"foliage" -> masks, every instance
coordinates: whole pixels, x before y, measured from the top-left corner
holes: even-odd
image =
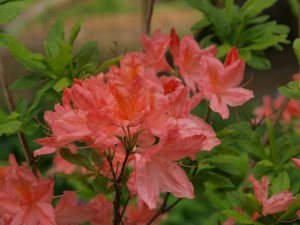
[[[287,26],[279,24],[275,21],[270,21],[268,15],[261,15],[261,12],[275,4],[277,0],[268,0],[264,1],[254,0],[248,0],[240,7],[234,3],[234,0],[226,0],[222,1],[225,7],[221,8],[213,5],[212,1],[208,0],[186,0],[189,5],[203,13],[204,18],[198,21],[192,28],[195,31],[197,31],[205,29],[205,32],[199,37],[201,38],[200,42],[203,47],[212,44],[217,44],[219,47],[218,56],[222,57],[228,52],[231,47],[238,47],[240,55],[247,63],[251,67],[262,70],[271,68],[271,63],[264,55],[264,51],[270,47],[274,47],[280,51],[282,48],[282,44],[288,44],[287,36],[289,29]]]

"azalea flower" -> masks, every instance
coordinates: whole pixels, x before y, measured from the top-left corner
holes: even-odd
[[[291,192],[287,191],[283,191],[275,194],[269,198],[268,197],[269,183],[269,179],[267,176],[263,176],[262,179],[261,183],[254,178],[253,173],[249,178],[249,182],[253,185],[254,189],[254,193],[256,198],[260,203],[262,206],[262,213],[265,217],[267,215],[285,211],[296,199],[292,194]]]
[[[10,166],[10,168],[5,178],[5,183],[3,188],[0,192],[0,218],[9,224],[18,225],[23,225],[27,224],[34,225],[44,224],[51,225],[55,225],[55,219],[54,210],[51,204],[53,196],[53,187],[54,183],[53,180],[47,180],[39,179],[24,167],[20,167],[16,165]]]
[[[128,205],[126,211],[124,218],[125,225],[144,225],[148,223],[158,211],[157,209],[149,209],[147,205],[142,201],[138,198],[136,202],[137,202],[136,205]],[[162,217],[163,216],[159,216],[153,223],[153,224],[157,224],[161,221]]]
[[[150,64],[154,66],[156,72],[165,71],[172,71],[171,67],[168,64],[166,60],[165,55],[169,45],[171,38],[167,35],[162,34],[161,30],[157,29],[154,33],[152,37],[150,37],[143,33],[141,36],[141,42]]]
[[[227,105],[232,106],[238,106],[243,104],[250,99],[254,97],[253,92],[238,86],[239,86],[242,80],[245,66],[245,62],[238,57],[237,50],[236,48],[232,48],[228,55],[223,65],[217,58],[208,56],[202,56],[200,62],[200,68],[201,80],[197,84],[198,87],[204,99],[208,99],[211,110],[220,114],[223,119],[227,119],[229,116],[229,110]]]
[[[199,63],[203,55],[204,56],[210,56],[214,57],[217,52],[217,48],[214,44],[202,50],[199,45],[191,34],[184,37],[181,42],[174,28],[171,31],[171,38],[170,49],[174,60],[174,64],[178,66],[180,74],[184,80],[187,86],[195,93],[196,91],[196,83],[200,81],[202,75],[200,72],[201,66]]]
[[[90,200],[88,204],[90,208],[97,210],[95,211],[97,212],[93,214],[95,215],[88,221],[92,224],[90,225],[100,225],[98,224],[105,225],[110,225],[112,220],[112,208],[113,204],[112,201],[110,201],[106,200],[105,196],[101,195],[98,195],[91,200]]]
[[[83,223],[88,221],[95,216],[95,213],[97,213],[97,210],[92,208],[86,204],[79,204],[78,201],[77,197],[75,192],[71,191],[65,191],[59,202],[57,204],[55,208],[56,224],[59,225],[75,225]]]
[[[284,100],[283,96],[278,94],[275,98],[276,99],[272,99],[271,96],[265,95],[267,96],[263,96],[263,102],[262,106],[260,106],[254,109],[254,113],[258,120],[260,120],[264,117],[269,117],[274,115],[274,114],[279,108]],[[287,105],[283,111],[281,115],[281,121],[287,122],[291,121],[292,118],[300,118],[300,101],[292,99],[288,101]]]

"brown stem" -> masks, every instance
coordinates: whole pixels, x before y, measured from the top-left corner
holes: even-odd
[[[158,212],[148,221],[147,225],[149,225],[155,221],[159,216],[165,213],[166,213],[175,207],[182,199],[182,198],[177,199],[174,203],[167,207],[166,208],[167,202],[167,201],[169,197],[170,194],[168,192],[167,195],[165,197],[164,202],[162,206]]]
[[[36,162],[31,152],[27,141],[23,132],[18,132],[17,135],[22,147],[23,151],[27,164],[31,170],[36,176],[37,174],[37,167]],[[7,87],[8,87],[5,75],[2,64],[1,59],[0,60],[0,78],[1,88],[3,92],[6,104],[10,113],[14,111],[14,104],[12,96]]]
[[[148,34],[149,36],[151,26],[151,22],[153,11],[154,6],[155,2],[155,0],[149,0],[148,3],[146,18],[146,26],[145,30],[146,34]]]

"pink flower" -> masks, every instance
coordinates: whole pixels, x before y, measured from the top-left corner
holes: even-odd
[[[262,106],[260,106],[254,109],[254,113],[257,119],[257,121],[259,121],[265,117],[268,117],[273,114],[273,110],[272,101],[271,97],[267,95],[265,95],[262,100],[263,102]]]
[[[292,160],[296,166],[300,169],[300,160],[296,158],[292,158]]]
[[[214,112],[218,112],[224,120],[229,117],[229,110],[227,105],[232,106],[238,106],[243,104],[250,99],[254,97],[252,91],[239,87],[238,86],[241,82],[243,78],[245,63],[242,59],[238,58],[237,49],[233,48],[228,54],[226,59],[224,65],[217,59],[213,57],[205,56],[201,57],[200,63],[201,67],[200,73],[202,77],[200,81],[197,84],[200,91],[203,97],[209,101],[210,107]]]
[[[289,101],[287,105],[282,114],[282,120],[288,122],[294,117],[295,118],[300,118],[300,101],[298,100],[292,100],[294,99],[290,100]],[[274,100],[274,110],[280,109],[279,108],[280,106],[284,100],[284,97],[280,95],[278,95]]]
[[[155,209],[160,192],[172,192],[176,197],[183,198],[194,198],[194,189],[183,169],[175,161],[188,157],[194,158],[196,153],[202,150],[210,150],[216,145],[220,143],[211,128],[206,124],[200,120],[192,116],[186,118],[178,119],[178,125],[168,130],[168,136],[161,137],[158,144],[138,149],[138,154],[135,155],[134,171],[131,175],[127,185],[132,194],[137,194],[139,198],[147,204],[150,209]],[[206,140],[211,139],[211,142]]]
[[[262,214],[265,215],[273,214],[276,213],[286,211],[288,208],[296,199],[292,194],[292,193],[288,191],[284,191],[275,194],[268,199],[263,206]]]
[[[48,137],[35,140],[35,142],[45,146],[40,149],[34,151],[34,156],[52,153],[61,147],[65,147],[69,144],[75,141],[88,142],[92,141],[92,132],[88,129],[87,124],[86,112],[82,110],[78,110],[74,111],[74,110],[68,107],[64,107],[59,104],[55,104],[55,112],[47,111],[44,117],[48,124],[51,128],[52,133],[52,137]]]
[[[150,220],[158,211],[155,209],[149,209],[147,205],[142,201],[141,201],[138,197],[136,206],[130,205],[127,206],[124,218],[125,221],[124,221],[126,225],[143,225],[147,224]],[[161,216],[160,216],[152,223],[154,224],[158,224],[161,219]]]
[[[59,225],[75,225],[80,224],[86,222],[95,216],[95,213],[97,213],[97,210],[92,208],[87,205],[82,204],[78,204],[78,200],[75,192],[71,191],[65,191],[63,195],[58,203],[55,208],[56,224]]]
[[[141,41],[144,50],[150,63],[154,66],[156,72],[165,71],[170,71],[172,70],[170,66],[168,64],[166,60],[165,55],[171,40],[169,36],[167,35],[162,34],[160,29],[159,29],[155,31],[153,36],[151,37],[147,36],[146,34],[142,34],[141,37]]]
[[[195,93],[196,89],[196,83],[200,81],[202,74],[201,76],[200,70],[201,66],[199,63],[202,56],[213,56],[216,54],[217,50],[216,46],[212,45],[204,49],[200,49],[199,45],[193,37],[192,35],[185,36],[180,43],[180,40],[174,28],[171,31],[171,41],[170,46],[172,55],[174,60],[174,64],[179,67],[180,74],[189,88]]]
[[[136,154],[135,164],[134,171],[131,175],[127,184],[129,189],[132,194],[137,194],[142,201],[146,203],[149,209],[154,209],[159,198],[159,194],[162,192],[169,192],[173,193],[176,197],[181,198],[194,198],[194,190],[193,186],[188,179],[183,169],[180,168],[177,164],[158,154],[153,156],[141,156]]]
[[[249,178],[249,182],[253,185],[254,189],[254,192],[255,196],[262,206],[262,213],[264,216],[284,211],[288,209],[288,208],[296,199],[292,194],[291,192],[287,191],[280,192],[275,194],[268,199],[269,182],[269,178],[267,176],[263,176],[262,179],[261,183],[256,180],[252,174]]]
[[[110,225],[112,220],[111,215],[112,217],[111,211],[112,213],[112,203],[111,201],[107,201],[103,195],[97,195],[96,197],[91,200],[88,204],[89,206],[97,211],[94,215],[89,221],[91,224],[92,225],[100,225],[98,224],[105,225]]]
[[[23,167],[12,166],[8,172],[5,180],[5,184],[3,188],[0,193],[0,216],[4,221],[9,221],[9,224],[18,225],[22,225],[26,224],[35,225],[41,224],[56,225],[55,221],[54,210],[51,204],[53,196],[53,192],[52,190],[54,182],[51,180],[39,180],[29,171]]]

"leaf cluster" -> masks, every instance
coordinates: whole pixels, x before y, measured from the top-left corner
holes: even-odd
[[[220,8],[216,6],[209,0],[186,0],[189,5],[198,10],[205,16],[194,25],[191,30],[198,31],[205,29],[200,41],[203,46],[207,46],[211,44],[218,44],[218,57],[224,57],[231,47],[238,47],[240,56],[246,61],[246,63],[250,66],[257,69],[263,70],[271,68],[271,63],[264,55],[264,51],[269,48],[273,47],[279,50],[283,49],[282,44],[288,44],[287,36],[289,31],[288,27],[269,20],[270,16],[268,15],[261,15],[262,11],[275,4],[278,0],[267,0],[263,1],[259,0],[248,0],[240,7],[234,3],[234,0],[222,0],[224,7]]]

